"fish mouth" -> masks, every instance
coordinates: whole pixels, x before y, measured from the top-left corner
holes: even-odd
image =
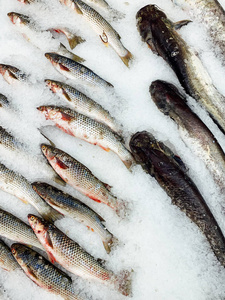
[[[15,16],[13,12],[9,12],[8,14],[7,12],[7,15],[10,19],[13,24],[15,24],[16,23],[15,18]]]
[[[47,79],[45,81],[46,84],[54,94],[55,93],[60,89],[60,86],[55,82],[51,80]]]
[[[4,75],[6,71],[6,65],[0,64],[0,74]]]

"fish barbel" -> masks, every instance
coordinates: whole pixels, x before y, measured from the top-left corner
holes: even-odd
[[[13,66],[4,64],[0,64],[0,75],[1,73],[3,77],[9,84],[13,84],[18,81],[24,82],[27,81],[28,77],[28,76],[17,68]]]
[[[224,62],[225,58],[225,12],[221,4],[216,0],[171,0],[177,5],[178,5],[190,14],[192,18],[197,20],[206,27],[214,45],[216,46],[222,56],[221,57]]]
[[[97,103],[87,96],[71,86],[68,85],[64,83],[53,80],[46,79],[45,81],[47,85],[52,91],[54,93],[61,97],[63,99],[67,101],[77,112],[85,115],[93,119],[106,125],[116,132],[120,129],[117,128],[119,127],[115,120],[110,114],[107,110],[104,109],[101,105]]]
[[[107,253],[110,253],[111,247],[113,243],[113,235],[108,231],[103,223],[105,220],[88,206],[79,200],[75,198],[48,184],[39,182],[32,183],[33,188],[38,194],[41,197],[50,205],[56,210],[62,214],[69,217],[73,218],[77,221],[84,224],[86,226],[91,229],[91,231],[95,232],[99,235],[102,240],[104,246]]]
[[[68,58],[64,56],[59,55],[55,53],[46,53],[45,55],[48,60],[50,61],[57,71],[66,77],[72,79],[91,85],[95,87],[103,87],[107,88],[109,87],[113,87],[111,84],[100,77],[88,68],[81,64],[80,64],[74,60]]]
[[[53,265],[37,252],[23,245],[19,244],[13,244],[11,247],[12,254],[27,276],[40,287],[54,294],[59,295],[66,300],[82,300],[77,295],[72,285],[72,281],[70,277],[62,271]]]
[[[71,135],[86,141],[87,142],[99,146],[106,151],[112,151],[117,154],[127,168],[129,169],[132,165],[134,161],[132,156],[130,153],[121,142],[122,138],[112,131],[105,125],[94,120],[88,117],[66,108],[54,106],[41,106],[36,109],[42,112],[45,116],[47,120],[49,119],[53,121],[58,128]]]
[[[19,174],[9,169],[4,165],[0,163],[0,188],[4,191],[17,197],[25,203],[29,203],[36,208],[37,211],[46,219],[53,222],[57,220],[62,218],[62,215],[60,214],[47,204],[36,194],[31,185],[26,178]]]
[[[114,286],[118,291],[124,295],[128,296],[130,293],[130,283],[128,272],[123,276],[116,276],[113,272],[106,269],[92,256],[79,246],[80,245],[68,237],[61,231],[53,225],[33,215],[28,215],[28,219],[31,226],[42,245],[43,245],[52,261],[53,262],[57,262],[69,271],[79,276],[89,279],[94,279],[99,281],[103,283],[108,283]]]
[[[142,132],[138,132],[132,136],[130,143],[130,147],[137,162],[141,164],[144,170],[156,179],[159,184],[166,192],[172,201],[172,204],[177,206],[182,211],[196,224],[206,237],[215,255],[220,263],[225,267],[225,238],[218,224],[202,196],[193,181],[188,176],[183,163],[170,149],[161,142],[157,141],[150,133],[144,131]]]
[[[154,53],[159,55],[167,62],[177,75],[178,79],[188,95],[192,96],[203,107],[204,107],[214,121],[225,134],[225,97],[218,92],[213,83],[211,78],[195,51],[187,45],[185,41],[180,36],[175,29],[179,29],[181,26],[186,25],[189,21],[186,20],[175,23],[169,20],[165,14],[154,5],[147,5],[137,12],[137,26],[143,41],[145,41]]]
[[[201,159],[202,159],[215,180],[221,189],[225,190],[225,155],[221,147],[212,133],[196,114],[191,109],[187,104],[184,96],[180,94],[177,88],[171,84],[158,80],[152,83],[150,87],[150,92],[153,100],[161,112],[162,112],[166,115],[169,115],[172,120],[175,121],[178,126],[180,135],[185,144]]]
[[[9,239],[15,241],[36,247],[43,250],[43,248],[36,237],[31,227],[15,216],[8,212],[1,209],[0,210],[0,235]]]
[[[51,165],[59,175],[61,178],[80,192],[97,202],[102,202],[108,205],[118,213],[120,213],[120,211],[123,207],[122,203],[115,197],[112,195],[108,189],[108,185],[102,182],[96,177],[92,173],[88,168],[65,152],[57,148],[48,145],[42,144],[41,147],[43,153],[48,160]]]
[[[129,66],[129,63],[133,56],[132,55],[123,45],[121,42],[121,38],[119,35],[112,27],[98,12],[88,5],[82,1],[80,0],[60,0],[61,3],[64,4],[70,8],[83,16],[91,26],[96,33],[97,33],[101,40],[105,45],[110,45],[115,51],[119,56],[126,66]]]
[[[12,255],[10,248],[1,240],[0,241],[0,267],[7,271],[12,271],[18,268],[20,267]]]

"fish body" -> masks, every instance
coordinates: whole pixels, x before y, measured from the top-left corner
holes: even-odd
[[[108,231],[103,223],[105,220],[88,206],[83,203],[79,200],[71,196],[48,184],[44,183],[38,183],[40,182],[32,184],[33,189],[50,205],[56,210],[62,214],[69,217],[73,218],[77,221],[83,224],[99,235],[102,240],[104,246],[107,253],[110,253],[110,248],[113,242],[113,235]]]
[[[87,116],[110,127],[114,132],[118,131],[118,125],[117,125],[115,120],[110,114],[107,110],[106,110],[100,105],[87,96],[71,86],[68,85],[64,83],[47,79],[47,80],[44,81],[46,82],[48,87],[52,90],[53,93],[55,93],[63,99],[67,101],[77,112]]]
[[[176,27],[181,27],[182,22],[175,24],[170,21],[165,14],[154,5],[147,5],[140,10],[137,14],[137,26],[143,41],[145,41],[155,54],[160,55],[170,66],[176,74],[181,84],[187,93],[200,103],[201,106],[205,108],[215,122],[224,133],[225,131],[225,97],[219,93],[213,84],[209,75],[198,56],[193,49],[189,47],[186,43],[175,30]],[[187,22],[183,22],[183,24],[187,24]]]
[[[48,145],[42,144],[42,151],[45,156],[48,160],[51,165],[59,175],[61,178],[80,192],[97,202],[102,202],[106,204],[117,211],[120,209],[120,204],[117,198],[112,195],[108,189],[106,184],[102,182],[96,177],[95,177],[89,169],[78,161],[66,153],[59,149]]]
[[[82,1],[80,0],[60,0],[61,3],[64,4],[75,11],[82,15],[87,21],[98,35],[104,44],[108,45],[109,44],[119,56],[126,66],[129,66],[129,63],[132,58],[132,54],[125,48],[121,42],[121,39],[119,35],[112,27],[98,12],[88,5]]]
[[[95,87],[112,87],[112,85],[111,84],[100,77],[88,68],[81,64],[75,61],[64,56],[59,55],[55,53],[46,53],[45,55],[47,59],[49,59],[52,64],[56,69],[57,71],[68,78],[73,79],[74,79],[83,83],[85,83]]]
[[[4,108],[9,108],[10,106],[10,104],[7,98],[7,97],[2,94],[0,94],[0,109],[1,107]]]
[[[0,267],[7,271],[12,271],[18,268],[19,266],[13,256],[9,247],[1,240],[0,241]]]
[[[77,296],[77,292],[74,289],[72,285],[72,281],[70,277],[62,271],[53,265],[42,256],[38,253],[31,249],[23,245],[19,244],[12,244],[11,249],[13,255],[27,276],[39,286],[44,289],[54,294],[59,295],[66,300],[81,300],[81,298]]]
[[[48,223],[33,215],[27,215],[31,226],[37,236],[39,240],[45,248],[52,261],[56,261],[62,265],[65,269],[79,276],[89,279],[93,279],[97,280],[101,282],[108,283],[114,285],[121,293],[125,295],[129,295],[129,286],[128,282],[124,287],[118,287],[119,279],[113,272],[106,269],[92,256],[79,246],[80,245],[68,237],[56,227],[53,225]]]
[[[65,132],[71,135],[86,141],[87,142],[99,146],[103,149],[107,151],[111,150],[118,155],[128,169],[130,168],[133,162],[133,158],[129,151],[125,147],[121,142],[121,138],[115,133],[111,131],[108,127],[103,124],[96,121],[88,117],[66,108],[53,106],[41,106],[37,108],[45,115],[46,119],[50,119],[54,122],[56,126],[63,130]]]
[[[182,139],[185,143],[196,155],[202,159],[215,180],[223,190],[225,187],[225,155],[221,147],[212,133],[191,109],[187,104],[185,97],[181,95],[176,87],[164,81],[157,80],[150,85],[150,92],[153,100],[157,106],[164,114],[168,115],[177,123],[180,135]]]
[[[24,82],[27,81],[28,77],[25,73],[22,72],[17,68],[13,66],[4,64],[0,64],[0,75],[1,73],[3,77],[9,84],[13,84],[18,81]]]
[[[1,164],[0,165],[0,188],[4,191],[17,197],[21,200],[26,203],[29,203],[36,208],[36,209],[44,218],[49,220],[50,221],[55,221],[62,218],[62,215],[60,214],[51,207],[44,202],[46,201],[43,200],[36,194],[31,185],[26,178],[12,170],[8,169],[5,165]]]
[[[190,14],[192,18],[197,20],[207,28],[208,32],[212,39],[213,44],[217,47],[222,56],[224,62],[225,48],[225,12],[221,4],[216,0],[171,0],[177,5],[178,5]]]
[[[8,239],[22,243],[32,246],[36,247],[43,250],[43,248],[36,237],[31,227],[15,216],[6,211],[0,209],[0,235]]]
[[[196,224],[206,237],[215,255],[222,265],[225,266],[225,239],[221,230],[218,224],[196,186],[192,180],[188,176],[186,171],[184,173],[183,166],[171,150],[162,143],[157,141],[151,134],[144,131],[145,132],[139,132],[133,135],[130,142],[130,147],[137,162],[141,164],[145,171],[156,179],[160,186],[164,189],[171,199],[173,204],[177,206],[182,211]]]

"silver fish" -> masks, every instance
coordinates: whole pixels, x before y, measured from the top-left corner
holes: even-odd
[[[0,235],[14,241],[20,242],[29,245],[39,248],[43,250],[43,248],[36,237],[31,227],[15,216],[6,211],[0,209]]]
[[[44,81],[46,82],[48,87],[52,90],[53,93],[55,93],[63,99],[67,101],[77,112],[87,116],[110,127],[113,131],[117,132],[119,131],[119,127],[115,120],[110,114],[107,110],[104,109],[101,105],[97,103],[87,96],[71,86],[68,85],[64,83],[53,80],[48,79]]]
[[[102,240],[104,246],[107,253],[110,253],[111,249],[114,239],[112,234],[108,231],[103,223],[105,220],[88,206],[83,203],[79,200],[69,195],[48,184],[39,182],[32,183],[33,189],[50,205],[56,210],[62,214],[69,217],[73,218],[77,221],[83,224],[99,235]]]
[[[64,56],[59,55],[55,53],[46,53],[45,55],[47,59],[49,59],[53,66],[55,67],[57,71],[66,77],[71,79],[75,79],[78,81],[91,85],[95,87],[113,87],[111,84],[100,77],[88,68],[81,64]]]
[[[120,36],[104,18],[95,10],[91,7],[80,0],[60,0],[61,3],[64,4],[83,16],[91,26],[93,29],[98,35],[104,44],[107,45],[109,44],[115,51],[119,56],[126,66],[129,66],[129,63],[133,56],[132,55],[123,45],[121,42],[121,40]]]
[[[55,221],[62,218],[62,215],[60,214],[48,205],[36,194],[31,185],[26,178],[12,170],[8,169],[5,165],[1,164],[0,165],[0,188],[4,191],[17,197],[21,200],[26,203],[29,203],[36,208],[37,211],[45,218],[51,221]]]
[[[4,270],[11,271],[15,270],[16,269],[20,267],[14,258],[9,247],[1,240],[0,241],[0,267],[4,269]]]
[[[39,286],[44,289],[54,294],[59,295],[66,300],[82,300],[77,295],[72,285],[72,281],[70,277],[59,269],[57,268],[49,262],[42,256],[33,250],[23,245],[19,244],[12,244],[11,249],[13,255],[27,276]]]

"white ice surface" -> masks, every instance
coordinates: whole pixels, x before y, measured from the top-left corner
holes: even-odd
[[[23,38],[7,17],[7,12],[14,11],[30,15],[44,29],[61,26],[69,28],[87,40],[72,51],[86,60],[85,65],[115,86],[115,94],[110,95],[108,91],[94,91],[90,88],[78,87],[84,92],[105,107],[123,126],[127,143],[133,133],[143,130],[151,131],[160,140],[166,143],[181,157],[188,167],[190,175],[199,188],[225,234],[224,212],[225,214],[225,195],[220,195],[211,177],[202,162],[192,154],[180,139],[176,126],[170,119],[159,112],[149,95],[149,84],[156,79],[166,80],[180,86],[175,75],[162,58],[155,56],[141,39],[136,27],[136,12],[145,5],[154,3],[164,10],[170,19],[176,21],[189,17],[169,0],[150,1],[146,0],[131,1],[108,0],[109,5],[127,15],[123,20],[110,22],[121,36],[122,43],[133,53],[134,59],[129,70],[121,61],[113,49],[105,47],[81,16],[60,4],[58,0],[43,0],[41,4],[24,5],[15,0],[0,0],[0,63],[12,64],[30,75],[30,83],[8,85],[0,75],[0,92],[8,97],[15,109],[15,112],[0,111],[0,125],[10,130],[20,139],[30,146],[33,153],[41,159],[40,144],[46,141],[36,129],[49,124],[35,108],[44,104],[65,104],[45,87],[43,80],[47,78],[66,82],[76,87],[72,80],[67,80],[56,71],[45,57],[43,52],[54,50],[48,47],[49,35],[44,38],[44,51],[38,49]],[[123,269],[133,270],[132,300],[163,300],[186,299],[190,300],[225,299],[225,270],[218,262],[205,238],[198,228],[176,207],[171,205],[171,200],[153,178],[144,172],[140,166],[136,166],[131,174],[115,154],[106,152],[96,146],[88,144],[68,135],[53,127],[46,127],[45,132],[57,146],[67,152],[86,165],[99,178],[113,187],[112,191],[118,198],[127,200],[131,204],[132,211],[129,218],[120,220],[108,206],[94,202],[68,186],[64,190],[84,201],[102,215],[106,222],[106,226],[119,240],[119,244],[107,255],[99,238],[83,226],[68,218],[59,221],[55,224],[94,256],[106,260],[106,266],[117,274]],[[225,72],[220,62],[215,56],[213,49],[205,30],[200,24],[194,22],[180,30],[180,34],[197,50],[209,71],[217,88],[225,95]],[[39,288],[20,270],[10,273],[0,269],[0,299],[25,300],[54,300],[60,298]],[[78,292],[88,299],[121,300],[126,298],[115,291],[94,281],[89,282],[71,274]],[[0,160],[8,166],[24,175],[31,181],[42,179],[50,183],[49,179],[35,163],[19,157],[9,155],[3,151]],[[26,221],[27,213],[36,213],[35,209],[12,196],[0,191],[0,206]],[[223,135],[203,110],[200,109],[193,99],[189,99],[194,109],[214,133],[225,150],[225,140]],[[66,39],[61,39],[68,46]],[[220,3],[225,6],[225,0]]]

